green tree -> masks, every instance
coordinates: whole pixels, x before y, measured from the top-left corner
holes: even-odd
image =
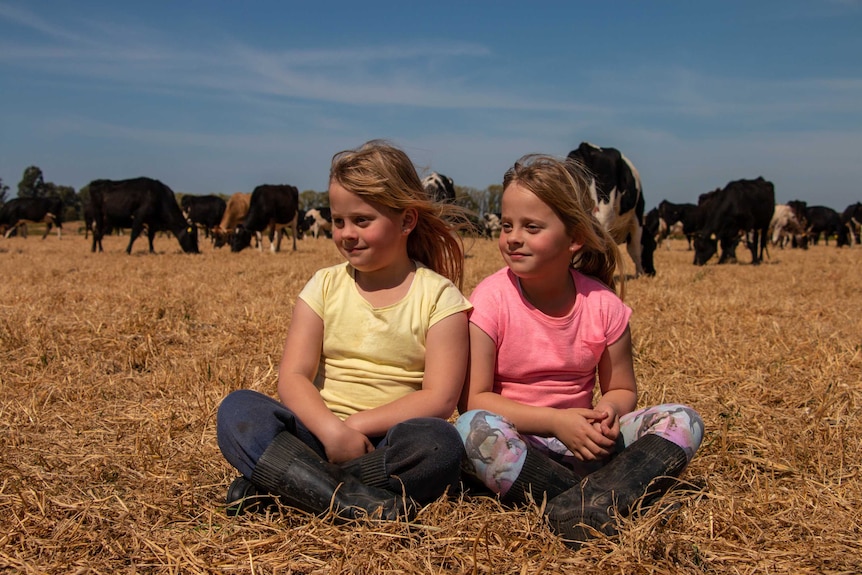
[[[18,197],[23,198],[47,197],[42,170],[36,166],[30,166],[25,169],[21,180],[18,185]]]
[[[304,210],[308,210],[314,208],[329,206],[328,192],[317,192],[313,190],[305,190],[299,194],[299,209]]]
[[[487,197],[487,212],[496,213],[501,212],[501,203],[503,191],[503,186],[500,184],[495,184],[488,187],[486,191]]]
[[[460,186],[456,185],[456,198],[455,203],[475,213],[478,213],[484,193],[472,187]]]
[[[2,178],[0,178],[0,207],[4,204],[6,200],[6,196],[9,189],[9,186],[4,184],[2,180]]]
[[[77,204],[81,210],[80,219],[84,219],[84,211],[89,204],[90,200],[90,187],[89,182],[79,190],[77,194]]]

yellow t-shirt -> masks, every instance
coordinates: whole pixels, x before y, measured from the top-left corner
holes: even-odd
[[[424,376],[426,333],[435,323],[453,314],[469,310],[472,306],[451,281],[415,261],[417,269],[408,292],[403,299],[391,305],[375,308],[359,293],[354,280],[354,269],[346,263],[318,270],[298,295],[324,322],[324,333],[320,364],[315,383],[329,409],[343,419],[354,413],[386,404],[421,388]]]

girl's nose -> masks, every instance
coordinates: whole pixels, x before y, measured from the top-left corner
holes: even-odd
[[[344,239],[354,239],[357,237],[356,232],[356,227],[349,222],[345,222],[342,227],[340,231],[341,231],[341,237]]]

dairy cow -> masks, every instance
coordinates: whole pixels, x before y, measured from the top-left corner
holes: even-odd
[[[747,245],[752,255],[752,264],[758,265],[762,260],[767,241],[769,225],[774,211],[775,201],[774,184],[759,177],[753,180],[738,180],[730,182],[722,189],[717,189],[700,196],[698,204],[698,228],[695,232],[694,245],[695,254],[694,265],[703,265],[717,252],[717,243],[722,247],[718,264],[736,261],[735,249],[741,237],[746,237]]]
[[[260,233],[269,228],[274,229],[275,240],[271,240],[270,249],[274,252],[280,251],[283,228],[290,225],[294,231],[293,236],[293,250],[296,250],[299,193],[297,187],[290,185],[275,185],[265,184],[256,187],[252,193],[248,213],[242,222],[235,228],[231,243],[231,252],[238,252],[249,246],[253,235]]]
[[[15,198],[0,207],[0,231],[5,231],[4,237],[9,238],[18,233],[20,228],[21,236],[26,238],[26,224],[31,223],[45,223],[46,227],[42,239],[46,238],[53,226],[56,225],[58,238],[61,238],[63,202],[58,198]]]
[[[331,208],[327,207],[320,207],[318,208],[313,208],[305,212],[304,221],[309,233],[316,239],[318,238],[321,233],[325,234],[327,237],[331,237],[332,227],[332,223]]]
[[[433,201],[453,203],[456,198],[456,192],[453,180],[449,177],[436,172],[432,172],[422,180],[422,185],[426,192]]]
[[[591,178],[591,194],[595,202],[597,218],[617,243],[626,243],[628,252],[634,262],[637,275],[655,275],[655,270],[652,264],[655,241],[643,242],[644,200],[640,176],[633,164],[617,149],[609,147],[602,148],[587,142],[582,142],[579,147],[568,154],[568,158],[576,160],[589,170]]]
[[[663,200],[658,207],[659,216],[663,221],[668,232],[676,223],[682,224],[682,229],[688,243],[688,249],[691,250],[694,231],[698,224],[696,220],[698,216],[697,205],[690,203],[682,203],[678,204]]]
[[[776,204],[770,224],[769,233],[770,240],[773,246],[777,246],[783,249],[786,245],[790,244],[804,232],[803,228],[799,222],[793,209],[788,204]]]
[[[209,238],[211,234],[211,230],[220,224],[226,208],[226,202],[218,196],[214,195],[197,196],[193,195],[184,195],[181,200],[181,207],[186,218],[193,223],[204,230],[205,237]]]
[[[93,236],[92,251],[102,251],[102,237],[114,228],[131,228],[130,240],[125,252],[130,254],[134,242],[146,227],[150,253],[154,253],[153,239],[158,231],[171,231],[185,253],[198,253],[197,230],[183,215],[172,190],[160,181],[144,177],[132,179],[115,181],[111,180],[95,180],[89,184],[91,209],[93,216]]]
[[[858,202],[847,207],[841,215],[841,222],[847,229],[849,238],[848,243],[852,245],[852,243],[858,244],[862,243],[862,238],[860,232],[862,229],[862,203]]]

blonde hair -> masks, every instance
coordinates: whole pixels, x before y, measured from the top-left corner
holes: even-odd
[[[533,193],[553,210],[563,223],[568,233],[583,245],[573,256],[571,267],[602,282],[615,291],[622,297],[624,293],[624,274],[620,274],[619,286],[615,278],[615,272],[622,259],[616,243],[594,214],[595,203],[590,193],[590,179],[588,171],[581,163],[571,159],[564,160],[543,154],[528,154],[519,159],[504,175],[503,191],[515,182]]]
[[[426,194],[413,164],[405,152],[382,140],[372,140],[353,150],[346,150],[333,155],[330,173],[330,181],[335,181],[346,189],[362,198],[399,213],[411,208],[417,211],[417,224],[408,237],[407,248],[408,256],[449,279],[461,289],[464,269],[464,248],[460,237],[455,232],[468,224],[466,209],[456,205],[431,201]]]

